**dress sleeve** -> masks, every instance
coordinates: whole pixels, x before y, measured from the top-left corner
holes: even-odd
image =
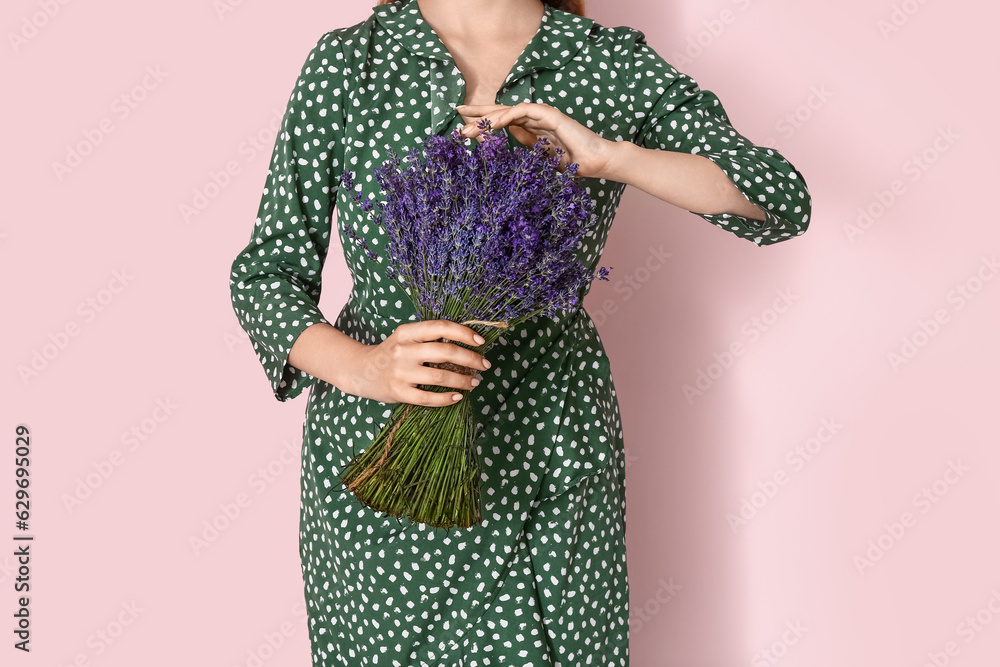
[[[320,311],[321,276],[331,237],[331,220],[343,159],[344,114],[344,57],[336,31],[325,33],[309,53],[288,101],[272,154],[269,170],[250,241],[232,262],[230,280],[231,299],[238,321],[247,334],[271,384],[276,399],[282,402],[295,397],[316,381],[314,377],[288,364],[288,353],[300,333],[310,325],[329,322]]]
[[[734,129],[719,98],[713,92],[701,89],[693,78],[677,70],[648,45],[642,32],[630,28],[628,52],[632,53],[629,84],[637,131],[633,142],[640,146],[702,155],[720,167],[748,200],[761,208],[766,218],[762,221],[735,214],[696,214],[712,223],[760,246],[773,244],[803,234],[807,229],[811,212],[811,199],[805,179],[792,164],[775,149],[756,145]]]

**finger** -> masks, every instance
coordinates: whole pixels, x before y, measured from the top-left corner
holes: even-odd
[[[496,121],[497,115],[515,108],[507,105],[479,105],[471,106],[461,105],[455,108],[463,118],[469,117],[475,118],[477,123],[485,118],[489,118],[491,123],[491,127],[495,128],[499,127]]]
[[[522,102],[515,105],[500,109],[495,114],[497,121],[504,124],[512,123],[516,120],[521,124],[533,123],[546,128],[552,129],[555,119],[550,116],[545,120],[552,108],[543,104],[527,102]],[[494,116],[494,111],[489,113]]]
[[[474,124],[470,124],[460,129],[460,135],[465,138],[472,137],[476,139],[481,144],[485,139],[484,131],[479,128]]]
[[[474,351],[449,342],[435,342],[422,343],[419,351],[421,362],[445,363],[449,362],[470,368],[486,370],[490,367],[484,356]]]
[[[522,144],[526,146],[532,146],[537,142],[538,138],[536,135],[515,124],[511,124],[508,129],[514,137],[516,139]]]
[[[468,106],[462,105],[455,108],[466,123],[470,123],[481,120],[486,114],[493,113],[509,108],[505,105],[480,105]]]
[[[481,115],[485,113],[499,109],[507,108],[507,105],[499,105],[496,104],[492,105],[457,105],[456,110],[462,115]]]
[[[454,404],[464,399],[461,394],[453,391],[439,392],[421,389],[413,387],[409,387],[399,391],[400,402],[408,403],[420,406],[431,407],[441,407]],[[460,396],[459,401],[453,398],[454,395]]]
[[[524,108],[519,106],[515,107],[505,107],[507,106],[485,113],[484,117],[489,118],[491,122],[491,128],[495,129],[499,129],[512,122],[524,114]]]
[[[473,137],[480,143],[484,142],[486,138],[486,130],[479,127],[479,123],[484,119],[488,119],[490,123],[489,129],[495,132],[498,131],[504,127],[504,123],[498,122],[495,114],[500,113],[504,109],[499,109],[496,111],[488,113],[476,120],[476,122],[470,123],[460,130],[460,134],[464,137]]]
[[[481,142],[484,140],[486,130],[478,126],[486,116],[480,116],[478,117],[463,117],[464,124],[459,129],[460,134],[464,137],[473,137]],[[499,129],[491,118],[490,123],[490,129],[494,130]]]
[[[551,117],[546,121],[544,113],[538,109],[541,105],[530,103],[523,104],[500,111],[495,116],[491,116],[492,127],[499,129],[506,126],[511,135],[523,145],[531,147],[537,142],[541,132],[546,132],[551,136],[553,130]],[[545,148],[547,154],[551,154],[551,146]]]
[[[418,371],[408,378],[409,382],[422,385],[430,385],[457,390],[468,391],[474,387],[473,380],[478,384],[478,379],[474,376],[450,370],[428,366],[421,366]]]
[[[450,340],[464,342],[475,348],[486,341],[472,328],[450,320],[437,319],[405,324],[405,341],[422,342],[434,341],[439,338],[446,338]]]

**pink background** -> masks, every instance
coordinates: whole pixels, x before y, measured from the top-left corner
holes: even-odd
[[[601,24],[637,26],[661,55],[720,96],[736,128],[756,143],[777,146],[805,175],[815,202],[810,230],[801,238],[761,249],[635,188],[627,188],[602,264],[614,266],[613,281],[596,283],[586,303],[606,343],[621,401],[629,464],[627,485],[632,664],[637,667],[924,665],[993,666],[1000,656],[1000,458],[996,427],[1000,232],[995,203],[997,168],[996,3],[741,0],[592,2],[588,12]],[[249,239],[280,115],[306,54],[322,33],[368,17],[368,2],[202,0],[182,2],[11,0],[4,3],[5,212],[0,229],[4,340],[2,513],[7,519],[0,556],[3,664],[134,666],[197,665],[299,667],[310,663],[297,549],[299,445],[305,398],[278,404],[230,306],[228,265]],[[32,429],[32,653],[14,651],[14,428],[22,422]],[[336,315],[350,290],[341,251],[334,246],[325,273],[324,313]],[[53,168],[79,145],[92,148],[65,174]],[[36,354],[47,355],[36,374],[21,376]],[[237,173],[212,186],[230,162]],[[702,374],[702,394],[685,396]],[[185,215],[207,191],[207,206]]]

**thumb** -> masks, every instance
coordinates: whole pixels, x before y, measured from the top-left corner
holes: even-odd
[[[538,140],[537,136],[530,132],[516,125],[508,125],[509,130],[515,139],[516,139],[522,144],[529,147],[533,146]]]

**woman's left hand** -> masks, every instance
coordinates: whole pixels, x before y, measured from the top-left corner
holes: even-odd
[[[487,117],[493,129],[509,126],[509,132],[522,144],[531,148],[540,137],[544,137],[551,143],[545,148],[548,155],[554,158],[556,145],[563,149],[559,170],[564,171],[567,165],[574,162],[578,164],[577,175],[583,177],[598,177],[609,162],[613,142],[607,140],[552,106],[542,103],[521,102],[514,106],[500,105],[458,105],[457,110],[467,125],[459,128],[466,137],[473,136],[482,142],[476,122]]]

